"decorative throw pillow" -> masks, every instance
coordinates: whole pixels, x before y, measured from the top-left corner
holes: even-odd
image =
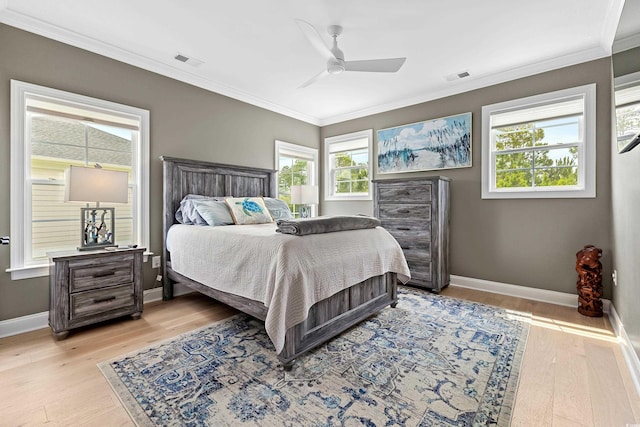
[[[233,225],[234,221],[228,206],[225,201],[206,199],[200,199],[191,201],[199,215],[204,219],[209,226]]]
[[[236,198],[230,197],[225,199],[225,200],[231,211],[235,224],[257,224],[274,222],[262,198],[260,197],[242,197]]]
[[[285,201],[276,198],[264,197],[263,199],[268,210],[274,220],[285,219],[292,219],[293,215],[289,207]]]

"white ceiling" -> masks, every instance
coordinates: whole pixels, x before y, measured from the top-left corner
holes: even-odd
[[[624,0],[460,0],[438,1],[414,0],[245,0],[241,1],[181,0],[0,0],[0,22],[20,28],[159,73],[268,109],[318,125],[325,125],[380,112],[610,55]],[[294,19],[301,19],[313,24],[329,44],[326,26],[337,23],[345,28],[338,42],[347,60],[408,57],[400,72],[392,74],[347,72],[326,78],[304,89],[298,87],[325,68],[324,58],[309,44]],[[197,68],[174,60],[178,53],[205,62]],[[633,18],[624,39],[637,42],[638,19]],[[448,82],[445,76],[468,70],[470,77]],[[626,0],[637,5],[640,0]]]

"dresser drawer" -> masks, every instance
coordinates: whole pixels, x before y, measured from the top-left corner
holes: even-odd
[[[431,236],[430,228],[431,224],[420,221],[409,221],[402,219],[385,219],[381,221],[382,227],[384,228],[397,239],[404,238],[410,238],[423,239],[430,242]]]
[[[409,283],[414,283],[422,285],[426,285],[432,281],[432,263],[423,259],[415,259],[412,257],[407,256],[407,263],[409,267],[411,274],[411,279]]]
[[[378,218],[382,220],[385,219],[413,219],[431,222],[431,206],[430,202],[425,204],[380,204],[378,208]]]
[[[396,238],[399,244],[402,249],[404,254],[407,259],[411,258],[423,262],[426,260],[431,260],[431,245],[429,241],[425,240],[411,240],[413,239]]]
[[[432,187],[431,183],[423,184],[392,183],[394,184],[378,184],[378,200],[380,204],[415,203],[424,203],[431,202],[432,198]]]
[[[108,311],[135,306],[134,283],[128,284],[107,288],[74,293],[70,295],[70,320],[76,320],[81,318],[103,313]]]
[[[88,265],[85,263],[69,263],[69,292],[75,292],[92,289],[105,287],[132,282],[134,273],[134,263],[133,256],[122,260],[111,260],[107,258],[104,262]]]

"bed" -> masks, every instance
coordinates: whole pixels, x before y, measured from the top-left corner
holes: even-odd
[[[193,236],[211,233],[229,232],[235,229],[250,230],[252,226],[204,227],[179,225],[175,215],[183,198],[189,194],[217,197],[276,197],[276,171],[256,168],[227,165],[162,156],[163,166],[163,202],[164,206],[163,229],[163,300],[173,299],[173,286],[177,282],[266,322],[268,334],[270,318],[273,318],[274,304],[267,306],[266,302],[239,295],[225,288],[212,286],[205,277],[188,273],[182,274],[185,256],[174,241],[180,233]],[[319,300],[309,307],[305,318],[291,325],[287,324],[283,332],[280,346],[271,334],[279,359],[284,369],[291,369],[294,361],[301,354],[324,343],[389,305],[395,307],[397,300],[397,285],[399,276],[403,281],[408,280],[409,271],[401,254],[403,266],[353,283],[336,283],[340,290]],[[310,236],[276,236],[276,238],[300,242]],[[256,226],[258,233],[267,234],[269,225]],[[318,239],[327,239],[329,234],[339,235],[344,232],[326,234]],[[275,223],[270,233],[275,236]],[[385,229],[377,229],[378,233],[386,233]],[[398,265],[399,261],[395,260],[393,265]],[[240,288],[244,283],[237,283]]]

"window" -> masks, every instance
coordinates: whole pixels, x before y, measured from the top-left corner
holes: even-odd
[[[620,153],[632,150],[640,137],[640,72],[637,72],[619,77],[615,79],[615,95],[616,115],[617,147]]]
[[[339,136],[325,138],[325,193],[325,200],[371,200],[370,186],[372,158],[372,129]]]
[[[535,96],[486,106],[482,110],[483,135],[482,148],[482,198],[550,198],[595,197],[595,178],[596,172],[595,147],[595,84]]]
[[[278,171],[278,198],[287,202],[293,214],[297,217],[299,214],[299,206],[291,203],[291,186],[296,185],[317,185],[317,167],[318,153],[317,149],[311,148],[276,140],[275,144],[276,150],[276,168]],[[317,206],[313,205],[311,210],[312,215],[316,215]]]
[[[80,243],[80,209],[84,204],[64,202],[64,171],[69,165],[92,166],[98,163],[104,168],[129,172],[129,203],[114,205],[116,216],[116,244],[136,244],[149,248],[148,211],[148,155],[149,115],[148,111],[18,81],[11,80],[11,266],[7,271],[16,279],[44,276],[49,274],[47,251],[74,250]]]

